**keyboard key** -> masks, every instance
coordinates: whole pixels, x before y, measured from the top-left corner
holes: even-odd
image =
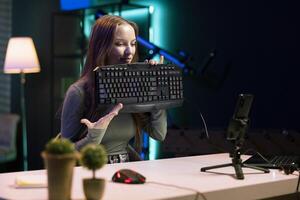
[[[126,105],[127,104],[137,103],[138,101],[139,100],[135,97],[131,97],[129,98],[117,98],[116,101],[118,103],[122,103]]]
[[[104,99],[108,97],[108,95],[106,94],[100,94],[100,99]]]
[[[177,98],[176,95],[170,95],[170,99],[176,99]]]

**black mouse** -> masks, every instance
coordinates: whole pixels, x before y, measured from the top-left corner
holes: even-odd
[[[141,184],[145,183],[146,179],[143,175],[139,174],[139,173],[129,169],[122,169],[116,172],[115,173],[112,178],[112,181],[115,182],[130,184]]]

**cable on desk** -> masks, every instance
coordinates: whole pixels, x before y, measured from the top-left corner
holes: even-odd
[[[164,186],[173,187],[184,190],[188,190],[196,193],[196,195],[195,200],[197,200],[199,196],[199,195],[205,200],[207,200],[207,198],[201,193],[196,190],[190,188],[184,187],[179,186],[170,184],[161,183],[153,181],[148,181],[145,183],[151,183],[149,184],[153,183],[152,184],[160,185]]]
[[[207,139],[209,139],[209,135],[207,127],[206,122],[200,110],[200,109],[197,104],[194,103],[190,101],[186,98],[185,97],[185,101],[192,104],[195,108],[198,114],[200,115],[202,122],[203,123],[205,132]]]
[[[194,103],[190,101],[186,98],[184,98],[184,101],[189,103],[193,105],[195,107],[197,114],[199,114],[201,118],[202,124],[203,122],[204,130],[205,134],[207,139],[209,139],[209,135],[207,125],[205,120],[199,107]],[[169,119],[171,119],[172,124],[175,124],[175,126],[179,127],[174,123],[174,121],[168,111],[167,110],[168,118]]]

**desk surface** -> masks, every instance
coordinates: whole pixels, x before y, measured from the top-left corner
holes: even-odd
[[[213,155],[196,156],[148,161],[113,164],[107,165],[102,169],[97,171],[97,177],[101,177],[106,179],[107,183],[103,199],[197,199],[225,199],[253,199],[257,199],[294,193],[296,189],[298,177],[298,172],[291,175],[286,175],[276,170],[271,170],[271,172],[266,174],[262,172],[251,169],[243,168],[245,180],[238,180],[234,178],[235,173],[233,167],[228,167],[211,170],[208,172],[200,172],[200,168],[213,165],[217,165],[232,162],[227,154],[211,154]],[[16,177],[23,175],[47,175],[45,170],[23,172],[7,173],[0,174],[0,199],[47,199],[47,188],[42,188],[21,189],[13,187]],[[144,175],[147,179],[147,183],[142,185],[129,185],[111,182],[111,178],[114,172],[122,168],[126,168],[134,170]],[[77,166],[74,170],[72,193],[72,199],[84,199],[82,187],[82,178],[91,177],[92,172]]]

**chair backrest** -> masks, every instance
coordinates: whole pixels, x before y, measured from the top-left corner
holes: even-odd
[[[16,114],[5,113],[0,115],[0,160],[5,160],[9,158],[10,157],[9,154],[13,154],[14,155],[13,157],[17,156],[16,155],[16,139],[17,125],[19,121],[20,117]]]

